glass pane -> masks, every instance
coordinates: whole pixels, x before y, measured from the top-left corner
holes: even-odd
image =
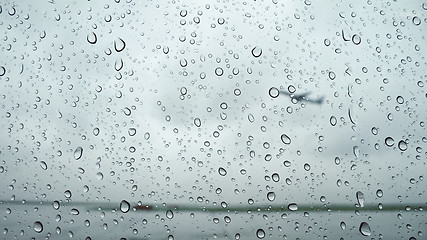
[[[426,119],[427,96],[425,87],[427,75],[427,1],[287,1],[281,0],[249,1],[67,1],[49,0],[45,1],[3,1],[0,6],[0,223],[2,239],[359,239],[424,239],[427,233],[426,196],[427,185],[423,178],[426,171],[427,142]]]

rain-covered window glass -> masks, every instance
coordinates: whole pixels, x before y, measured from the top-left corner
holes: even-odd
[[[9,1],[0,1],[0,239],[344,239],[427,239],[427,180],[423,179],[427,169],[427,2],[415,0],[361,1],[265,0],[167,1],[112,0],[102,1]]]

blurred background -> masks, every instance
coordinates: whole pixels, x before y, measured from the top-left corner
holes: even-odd
[[[427,4],[420,1],[245,1],[176,1],[160,2],[131,0],[63,2],[53,0],[34,3],[8,2],[0,3],[0,125],[0,180],[1,238],[6,239],[283,239],[424,239],[427,228],[425,212],[427,184],[423,178],[426,168],[426,60]]]

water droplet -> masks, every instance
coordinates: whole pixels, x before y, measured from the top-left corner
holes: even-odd
[[[72,195],[70,190],[66,190],[64,193],[64,196],[67,198],[71,198]]]
[[[407,145],[405,141],[401,140],[400,142],[399,140],[398,147],[401,151],[406,151],[407,149]]]
[[[361,42],[361,38],[358,34],[354,34],[352,37],[352,41],[355,45],[359,45]]]
[[[221,67],[217,67],[215,70],[215,74],[218,76],[222,76],[224,72],[224,71]]]
[[[277,173],[273,173],[272,176],[272,180],[275,182],[279,182],[280,178],[279,174]]]
[[[385,140],[385,142],[386,146],[391,147],[394,145],[394,139],[391,137],[387,137]]]
[[[415,16],[414,16],[412,20],[413,24],[417,26],[421,24],[421,19],[419,17]]]
[[[336,74],[332,71],[329,71],[328,75],[330,80],[334,80],[336,78]]]
[[[330,123],[332,126],[336,126],[337,122],[337,120],[335,116],[331,116],[330,119]]]
[[[356,198],[358,203],[360,207],[364,207],[364,195],[361,191],[357,191],[356,194]]]
[[[291,143],[291,140],[289,136],[285,134],[282,134],[281,137],[282,142],[287,145]]]
[[[360,154],[360,150],[359,150],[358,146],[353,146],[353,153],[356,158],[358,158]]]
[[[194,121],[195,126],[200,127],[201,125],[201,120],[199,118],[195,118]]]
[[[258,229],[256,233],[256,235],[259,239],[263,239],[265,237],[265,233],[263,229]]]
[[[42,161],[41,160],[40,165],[43,170],[47,170],[48,167],[46,162]]]
[[[73,215],[79,215],[79,210],[75,208],[74,208],[72,209],[71,209],[70,213]]]
[[[79,160],[82,156],[83,152],[83,148],[82,147],[78,147],[74,152],[74,156],[75,160]]]
[[[188,63],[186,59],[181,59],[180,62],[180,66],[182,67],[186,67]]]
[[[404,103],[404,98],[402,96],[398,96],[396,99],[397,103],[402,104]]]
[[[120,71],[123,67],[124,63],[123,65],[123,60],[121,59],[117,60],[116,59],[114,67],[116,71]]]
[[[370,236],[371,234],[371,230],[369,225],[367,224],[369,223],[363,222],[360,224],[359,231],[363,236]]]
[[[52,205],[55,210],[58,210],[60,208],[60,204],[59,201],[54,201]]]
[[[248,117],[249,122],[253,123],[255,119],[256,118],[252,115],[254,114],[249,114]]]
[[[380,189],[379,188],[376,192],[377,197],[380,198],[383,196],[383,191]]]
[[[1,66],[0,67],[0,77],[5,75],[6,71],[5,67]]]
[[[218,170],[218,172],[221,176],[225,176],[227,173],[227,172],[224,168],[220,167]]]
[[[168,210],[167,209],[166,216],[168,219],[172,219],[174,216],[174,214],[172,210]]]
[[[93,132],[94,136],[98,136],[100,132],[100,129],[96,127],[96,128],[93,129]]]
[[[340,228],[343,230],[345,230],[346,226],[345,222],[341,222],[340,224]]]
[[[262,49],[258,47],[254,47],[251,52],[252,52],[252,55],[256,58],[260,57],[262,54]]]
[[[270,201],[274,201],[276,196],[277,195],[273,192],[268,192],[267,197],[268,200]]]
[[[134,128],[129,128],[128,131],[129,136],[135,136],[137,130]]]
[[[311,169],[311,166],[307,163],[304,164],[304,168],[307,172],[308,171]]]
[[[43,226],[41,222],[40,221],[36,221],[33,226],[34,231],[38,233],[41,233],[43,230]]]
[[[269,93],[270,97],[275,98],[277,98],[279,95],[279,91],[276,87],[272,87],[269,89]]]
[[[103,178],[103,174],[101,172],[97,172],[96,175],[96,176],[98,180],[102,180]]]
[[[187,93],[187,88],[185,87],[181,87],[180,91],[181,95],[186,95]]]
[[[354,120],[356,120],[355,116],[356,117],[354,113],[355,113],[353,107],[354,106],[350,106],[348,109],[348,113],[349,119],[354,125],[356,125],[356,121]]]
[[[374,127],[371,129],[371,131],[373,135],[377,135],[378,133],[378,128]]]
[[[122,200],[120,204],[120,209],[122,213],[126,213],[129,212],[130,208],[130,206],[129,202],[125,201],[127,200]]]
[[[291,211],[297,211],[298,209],[298,205],[296,203],[292,203],[288,205],[288,209]]]
[[[96,44],[97,42],[97,36],[93,31],[91,34],[90,32],[87,36],[87,39],[88,43],[92,44]]]
[[[124,50],[126,46],[126,44],[124,40],[120,38],[119,39],[114,41],[114,47],[116,51],[116,52],[120,52]]]

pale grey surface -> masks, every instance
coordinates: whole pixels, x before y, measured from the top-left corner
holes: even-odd
[[[373,238],[391,239],[387,234],[393,234],[394,239],[425,238],[427,228],[424,211],[414,211],[413,207],[426,207],[426,183],[423,178],[426,168],[426,57],[427,4],[420,1],[356,1],[348,2],[328,1],[238,1],[182,1],[161,2],[131,1],[100,1],[12,3],[0,3],[0,100],[0,196],[5,201],[42,201],[50,206],[54,200],[118,205],[124,199],[130,203],[211,206],[225,202],[231,206],[248,206],[248,199],[253,199],[256,206],[299,204],[304,206],[341,205],[357,205],[356,192],[363,192],[365,206],[390,205],[400,209],[411,205],[412,210],[391,212],[371,211],[336,213],[311,213],[311,217],[305,218],[302,211],[293,213],[286,220],[279,220],[282,213],[229,213],[233,224],[224,224],[223,213],[204,214],[195,206],[195,219],[186,212],[166,222],[157,219],[149,226],[141,226],[142,214],[153,220],[158,213],[164,219],[165,213],[148,212],[127,214],[105,209],[105,221],[98,211],[80,207],[79,216],[69,215],[70,209],[34,211],[34,205],[1,204],[3,239],[44,238],[50,233],[52,239],[69,238],[68,232],[73,230],[76,239],[105,236],[134,238],[163,239],[168,235],[175,235],[175,239],[224,237],[233,238],[238,231],[243,239],[254,238],[257,228],[265,229],[268,238],[277,239],[285,234],[289,239],[301,238],[360,239],[359,224],[369,222]],[[309,92],[308,99],[292,103],[288,95],[280,94],[276,99],[268,94],[273,87],[285,92],[293,89],[297,95]],[[31,227],[38,220],[46,227],[37,234]],[[95,223],[85,230],[80,230],[86,218]],[[219,214],[221,225],[211,222],[214,214]],[[292,140],[287,145],[280,139],[284,133]],[[347,224],[347,231],[338,231],[341,220]],[[270,179],[275,172],[281,177],[278,183]],[[268,192],[276,193],[273,202],[267,199]],[[113,228],[112,218],[124,222]],[[388,137],[394,138],[392,147],[385,144]],[[64,221],[54,222],[57,214],[63,215]],[[83,149],[81,158],[75,159],[79,148]],[[224,177],[218,170],[222,167],[228,172]],[[69,199],[63,195],[67,190],[73,194]],[[312,102],[324,97],[322,105]],[[292,230],[299,221],[301,230]],[[377,195],[379,188],[384,192],[382,198]],[[200,119],[201,127],[196,126],[195,118]],[[270,162],[265,160],[267,153],[272,155]],[[58,237],[55,227],[63,229]],[[310,236],[302,234],[310,227]],[[111,228],[103,229],[104,220]],[[284,233],[278,230],[278,226],[288,230]],[[140,232],[132,236],[134,227]],[[288,159],[290,167],[283,165]]]

